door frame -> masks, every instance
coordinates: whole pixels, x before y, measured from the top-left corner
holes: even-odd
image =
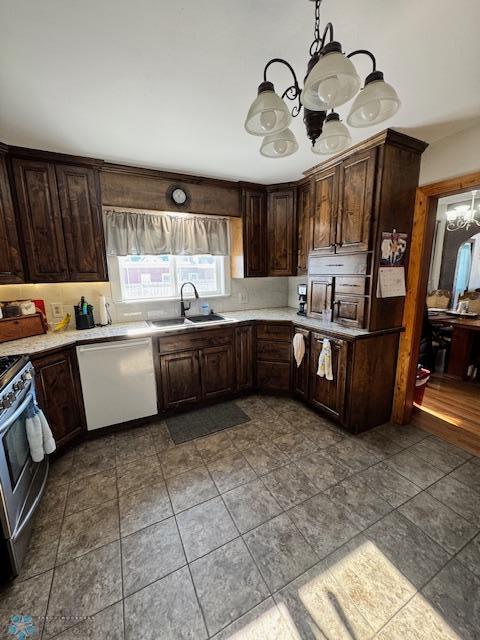
[[[412,417],[417,359],[416,355],[419,351],[424,309],[423,305],[418,303],[426,298],[428,282],[429,268],[433,243],[438,198],[458,194],[468,189],[480,189],[480,171],[479,171],[417,187],[413,223],[403,319],[404,332],[400,335],[400,341],[392,415],[392,422],[396,424],[408,424]]]

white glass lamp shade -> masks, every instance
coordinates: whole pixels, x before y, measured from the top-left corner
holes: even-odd
[[[260,153],[265,157],[274,158],[286,157],[294,153],[298,150],[298,144],[292,131],[289,128],[277,133],[265,136],[260,149]]]
[[[351,142],[351,136],[346,126],[340,121],[337,113],[333,113],[328,115],[323,126],[322,132],[312,148],[313,153],[324,155],[328,155],[337,153],[347,148]]]
[[[280,132],[288,127],[292,118],[291,114],[282,98],[275,93],[273,85],[269,82],[265,82],[260,85],[258,96],[253,102],[248,112],[245,124],[246,131],[252,135],[263,136]]]
[[[380,72],[374,72],[367,77],[365,85],[354,101],[347,119],[347,123],[353,127],[365,127],[374,125],[382,122],[392,117],[399,109],[401,102],[394,88],[383,80],[383,74]]]
[[[332,42],[326,45],[320,58],[307,76],[301,96],[301,101],[304,107],[313,111],[324,111],[342,105],[351,99],[360,89],[361,81],[351,60],[342,53],[339,43]]]

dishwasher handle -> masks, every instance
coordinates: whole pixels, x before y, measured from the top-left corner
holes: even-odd
[[[113,341],[106,344],[96,344],[81,346],[77,347],[79,353],[84,353],[107,350],[120,349],[143,346],[149,346],[151,343],[151,338],[144,338],[146,339],[134,340],[126,340],[117,342]]]

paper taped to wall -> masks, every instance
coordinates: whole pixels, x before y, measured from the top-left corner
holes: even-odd
[[[404,267],[380,267],[378,273],[377,298],[384,298],[404,296],[406,295],[405,279],[405,271]]]

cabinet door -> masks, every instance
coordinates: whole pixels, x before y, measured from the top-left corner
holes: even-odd
[[[366,251],[370,248],[370,233],[371,227],[375,170],[376,149],[355,154],[341,164],[340,195],[340,202],[337,226],[337,252]]]
[[[201,350],[201,371],[202,391],[203,399],[208,399],[226,395],[233,393],[234,387],[233,346],[230,344],[225,346],[209,347]]]
[[[332,288],[333,278],[326,276],[317,276],[309,278],[308,289],[307,304],[308,315],[314,317],[321,319],[324,319],[323,314],[324,311],[331,310],[332,298]]]
[[[196,350],[169,354],[160,357],[161,366],[162,388],[163,396],[163,405],[165,409],[186,405],[201,401],[201,389],[199,359],[199,352]]]
[[[20,283],[24,281],[24,276],[19,241],[7,173],[4,155],[0,155],[0,284],[16,283]]]
[[[69,280],[68,266],[54,165],[45,162],[19,159],[13,159],[13,166],[20,219],[25,243],[26,260],[30,279],[35,282],[56,282]]]
[[[339,191],[340,166],[338,165],[320,173],[315,177],[314,200],[314,209],[310,232],[310,251],[317,253],[332,253],[335,251],[337,215]]]
[[[80,379],[78,369],[75,350],[71,349],[54,354],[32,359],[36,375],[36,381],[37,399],[48,421],[59,450],[76,437],[86,430]]]
[[[294,335],[298,333],[302,335],[304,340],[305,352],[303,359],[299,367],[294,357],[292,348],[293,372],[293,385],[294,393],[307,401],[309,394],[309,371],[310,349],[310,332],[304,329],[295,326],[294,331]]]
[[[297,274],[302,275],[307,273],[307,263],[309,250],[310,238],[311,211],[312,205],[312,187],[310,181],[299,189],[297,200],[298,239],[298,253]]]
[[[254,360],[253,356],[254,340],[254,330],[253,326],[243,326],[235,328],[235,347],[236,377],[237,389],[241,391],[245,391],[254,387]]]
[[[266,200],[266,193],[258,191],[245,191],[243,195],[243,218],[244,248],[244,269],[246,277],[259,277],[266,276],[268,271],[267,258],[267,223]]]
[[[342,420],[344,413],[346,378],[347,352],[348,345],[345,341],[329,338],[332,351],[332,364],[333,380],[328,380],[324,377],[317,376],[318,360],[323,347],[323,340],[326,336],[313,332],[311,340],[310,365],[310,400],[313,405],[323,410],[337,419]]]
[[[257,360],[257,383],[260,390],[263,390],[277,392],[287,392],[291,391],[291,362],[273,362]]]
[[[71,281],[91,281],[106,280],[106,262],[102,220],[101,219],[98,173],[94,169],[65,165],[56,165],[56,172],[63,227],[70,277]]]
[[[295,209],[295,189],[269,193],[268,201],[267,232],[268,243],[269,276],[286,276],[295,275],[297,263],[296,256],[296,232]]]
[[[358,328],[363,328],[365,325],[366,312],[367,306],[367,298],[363,296],[347,295],[336,293],[333,308],[333,321],[341,324]]]

